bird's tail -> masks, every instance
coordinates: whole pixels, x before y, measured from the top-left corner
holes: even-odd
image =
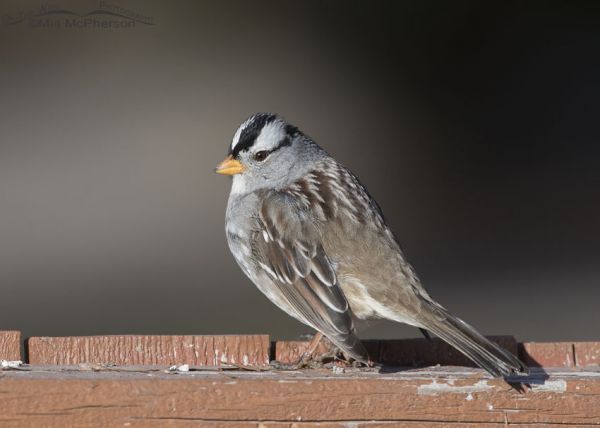
[[[426,316],[419,320],[423,327],[451,345],[495,377],[508,376],[514,373],[526,374],[528,370],[524,363],[509,352],[489,340],[465,322],[449,313],[446,309],[434,302],[424,303],[432,310]]]

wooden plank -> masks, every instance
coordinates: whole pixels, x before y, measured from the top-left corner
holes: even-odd
[[[532,367],[573,367],[575,363],[574,347],[572,342],[555,342],[547,343],[525,342],[519,344],[519,351],[520,357],[525,364]]]
[[[135,428],[140,427],[148,427],[152,428],[159,427],[184,427],[233,428],[393,428],[401,427],[416,428],[448,428],[448,423],[417,421],[362,421],[340,422],[267,422],[262,421],[258,422],[224,421],[202,421],[200,422],[192,420],[173,420],[168,422],[160,421],[143,421],[128,422],[123,425],[115,425]],[[465,424],[459,423],[456,426],[464,428],[507,428],[507,425],[503,423],[494,423],[483,422]],[[565,424],[548,424],[544,423],[542,428],[564,428]],[[540,424],[519,424],[517,428],[540,428]],[[589,427],[597,427],[594,425],[568,425],[566,426]]]
[[[35,368],[31,371],[0,372],[0,396],[4,404],[0,413],[0,427],[129,426],[231,426],[261,426],[262,421],[272,424],[306,424],[322,422],[330,426],[359,426],[367,421],[373,426],[388,424],[412,423],[419,426],[432,426],[448,423],[468,423],[472,426],[498,426],[514,424],[545,426],[556,424],[584,426],[600,423],[600,371],[586,372],[536,370],[527,380],[533,388],[525,393],[518,392],[501,379],[492,379],[479,369],[453,369],[445,368],[379,373],[372,371],[348,369],[345,373],[335,374],[330,370],[315,370],[295,372],[192,372],[180,374],[169,374],[155,371],[121,372],[117,371],[85,372],[59,367],[44,367],[42,371]]]
[[[69,365],[86,363],[126,365],[158,365],[189,364],[195,366],[218,366],[224,364],[231,364],[255,366],[265,366],[269,364],[270,341],[268,335],[236,335],[210,336],[194,335],[172,336],[146,335],[115,335],[111,336],[51,337],[33,337],[28,340],[29,360],[30,364],[51,365]]]
[[[600,342],[573,342],[573,348],[575,356],[575,365],[578,367],[591,367],[600,365]]]
[[[18,331],[0,331],[0,360],[7,360],[11,361],[18,360],[22,360],[21,353],[21,333]]]
[[[430,341],[421,338],[417,339],[383,340],[367,340],[363,341],[373,361],[388,365],[415,367],[431,366],[436,364],[474,367],[476,365],[453,347],[436,338]],[[308,346],[309,341],[277,341],[275,353],[276,360],[285,363],[292,363],[297,361]],[[488,336],[491,340],[516,355],[518,350],[516,339],[512,336]],[[330,351],[332,346],[330,342],[324,340],[316,350],[316,355]]]

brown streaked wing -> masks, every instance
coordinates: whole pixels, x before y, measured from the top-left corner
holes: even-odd
[[[327,257],[320,242],[320,233],[297,199],[285,193],[273,191],[264,191],[258,221],[260,229],[256,235],[253,244],[254,254],[266,268],[262,267],[292,309],[296,312],[295,316],[321,332],[350,356],[358,360],[366,362],[368,358],[367,352],[354,333],[351,312],[346,299],[337,282],[336,274]]]

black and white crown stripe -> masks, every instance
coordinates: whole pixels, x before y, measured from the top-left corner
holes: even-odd
[[[236,132],[233,138],[229,153],[232,157],[237,158],[240,152],[248,150],[252,147],[257,151],[264,150],[268,152],[272,152],[291,144],[291,138],[298,134],[299,130],[295,127],[285,123],[283,119],[277,115],[268,113],[260,113],[252,116],[243,123]]]

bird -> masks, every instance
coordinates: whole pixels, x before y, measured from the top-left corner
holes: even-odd
[[[239,126],[232,139],[227,156],[216,168],[215,172],[233,177],[225,217],[225,232],[230,251],[243,272],[269,300],[289,315],[317,331],[311,347],[315,347],[321,337],[325,336],[349,358],[364,364],[372,364],[367,351],[357,334],[355,326],[363,320],[386,319],[417,327],[427,336],[429,331],[454,347],[495,377],[528,373],[525,364],[509,352],[489,340],[468,324],[452,314],[428,294],[411,265],[407,262],[398,240],[388,225],[379,206],[356,176],[306,134],[276,113],[258,113],[252,115]]]

